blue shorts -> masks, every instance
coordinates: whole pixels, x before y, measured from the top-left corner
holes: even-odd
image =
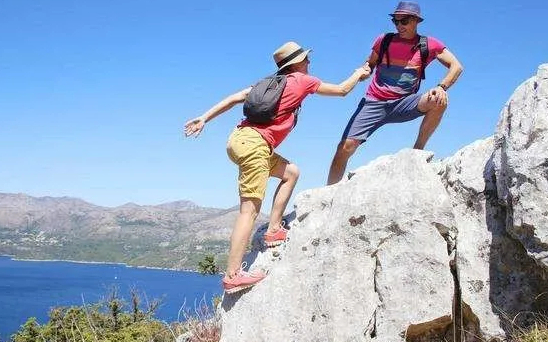
[[[394,100],[381,101],[362,98],[355,112],[350,119],[342,136],[342,140],[349,139],[353,139],[358,140],[363,143],[370,136],[379,128],[385,124],[390,123],[399,123],[413,120],[425,114],[418,110],[418,104],[422,94],[412,94],[403,98]]]

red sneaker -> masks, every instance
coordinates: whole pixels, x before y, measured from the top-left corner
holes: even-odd
[[[227,276],[224,277],[222,281],[224,290],[230,294],[249,288],[255,285],[267,276],[263,271],[245,272],[241,268],[234,277],[230,278]]]
[[[274,233],[270,234],[267,231],[264,235],[264,240],[265,244],[269,247],[274,247],[279,245],[285,241],[286,239],[288,230],[282,227],[279,227],[281,228]]]

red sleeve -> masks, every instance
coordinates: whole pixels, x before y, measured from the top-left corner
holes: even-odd
[[[311,94],[316,92],[319,87],[321,83],[320,79],[316,77],[308,75],[303,75],[302,82],[303,88],[307,94]]]
[[[375,40],[373,44],[372,49],[375,53],[379,54],[380,52],[380,47],[382,40],[384,36],[384,34],[378,36]]]
[[[428,62],[429,63],[437,57],[446,47],[444,43],[443,43],[439,40],[433,37],[428,37],[428,43],[429,55],[427,63]]]

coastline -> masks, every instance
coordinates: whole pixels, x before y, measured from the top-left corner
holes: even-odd
[[[189,269],[182,269],[170,268],[156,267],[141,265],[129,265],[125,263],[117,262],[90,261],[75,260],[53,259],[30,259],[18,258],[13,255],[0,254],[0,257],[6,257],[14,261],[35,262],[63,262],[81,264],[87,264],[108,265],[123,266],[129,268],[149,269],[154,270],[159,270],[180,272],[199,273],[197,270]]]

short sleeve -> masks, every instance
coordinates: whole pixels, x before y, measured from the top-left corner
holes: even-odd
[[[318,78],[310,75],[307,75],[303,74],[302,81],[301,79],[302,85],[306,93],[311,94],[316,92],[319,87],[322,81]]]
[[[433,37],[428,37],[428,44],[429,54],[428,63],[435,59],[446,47],[444,43],[437,39]]]
[[[384,36],[384,34],[378,36],[375,40],[373,44],[372,49],[376,54],[379,54],[380,52],[380,47],[382,40]]]

